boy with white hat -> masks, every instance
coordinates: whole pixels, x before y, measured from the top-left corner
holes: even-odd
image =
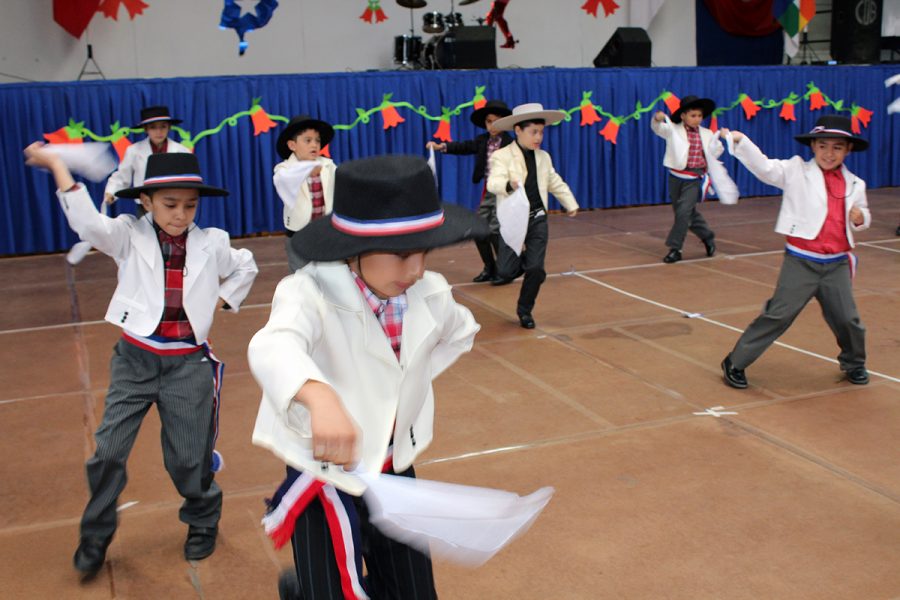
[[[577,214],[579,206],[569,187],[554,169],[550,155],[540,148],[545,126],[559,123],[565,116],[565,111],[545,110],[541,104],[531,103],[515,106],[511,115],[495,121],[494,126],[497,130],[515,131],[516,142],[494,152],[490,159],[490,171],[486,189],[497,196],[498,206],[510,194],[520,187],[524,188],[529,204],[528,223],[523,252],[519,255],[501,239],[498,260],[498,278],[491,285],[507,284],[524,272],[524,278],[517,304],[517,313],[521,327],[528,329],[536,327],[532,312],[541,285],[546,277],[544,265],[548,236],[547,212],[548,208],[548,192],[553,194],[571,218]]]

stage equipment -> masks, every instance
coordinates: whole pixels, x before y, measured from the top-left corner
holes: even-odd
[[[463,27],[463,19],[461,13],[450,13],[445,15],[444,16],[444,23],[448,29],[452,29],[456,27]]]
[[[433,48],[433,68],[448,69],[492,69],[497,68],[496,52],[496,33],[493,27],[481,26],[459,26],[451,29],[444,35],[434,41]]]
[[[460,6],[464,6],[467,5],[472,4],[478,1],[479,0],[461,0],[459,3]]]
[[[427,6],[427,2],[424,0],[396,0],[397,4],[402,7],[406,8],[415,9],[423,8]]]
[[[641,28],[631,27],[619,27],[593,61],[594,67],[617,67],[628,66],[649,67],[651,63],[651,41],[645,30]]]
[[[831,54],[833,59],[841,63],[879,63],[880,57],[883,1],[879,0],[834,0],[832,7],[831,42]]]
[[[406,35],[402,35],[394,37],[394,63],[408,67],[412,67],[420,60],[423,47],[422,38],[418,36]]]
[[[427,13],[423,17],[423,25],[422,29],[424,33],[433,34],[439,34],[445,32],[445,26],[443,18],[443,15],[436,11]]]

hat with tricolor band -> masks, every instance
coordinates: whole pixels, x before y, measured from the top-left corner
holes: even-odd
[[[152,123],[159,122],[167,122],[172,125],[181,123],[182,120],[173,118],[171,115],[167,106],[158,105],[160,106],[152,106],[141,109],[140,116],[141,121],[132,127],[135,128],[143,128]]]
[[[868,141],[856,135],[852,132],[852,123],[849,117],[838,115],[823,115],[817,121],[815,127],[808,133],[795,136],[795,139],[803,145],[810,145],[814,139],[845,139],[853,144],[852,151],[862,151],[868,148]]]
[[[121,190],[115,194],[123,198],[137,198],[143,193],[148,193],[160,189],[197,189],[200,196],[228,196],[228,190],[206,185],[200,172],[199,162],[195,154],[188,153],[161,153],[148,156],[145,178],[142,185]]]

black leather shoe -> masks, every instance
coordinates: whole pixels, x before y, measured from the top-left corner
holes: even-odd
[[[97,538],[87,537],[81,539],[79,545],[73,558],[73,562],[76,569],[87,576],[94,576],[102,567],[105,561],[106,552],[110,541]]]
[[[484,270],[475,277],[474,277],[472,281],[478,283],[492,281],[495,279],[495,275],[488,270]]]
[[[869,383],[869,376],[865,367],[857,367],[846,372],[847,378],[850,383],[858,385],[864,385]]]
[[[217,534],[217,527],[198,527],[190,525],[184,547],[184,555],[186,560],[201,560],[211,555],[215,549]]]
[[[669,253],[663,258],[663,262],[669,264],[677,262],[682,260],[682,255],[680,250],[674,249],[670,249]]]
[[[513,279],[498,277],[496,277],[490,281],[490,285],[497,286],[506,285],[511,283],[515,280]]]
[[[703,241],[706,251],[706,255],[709,257],[713,257],[716,252],[715,240]]]
[[[521,327],[528,329],[534,329],[536,325],[534,319],[530,313],[525,313],[518,316],[520,323]]]
[[[279,574],[278,586],[279,596],[280,600],[303,600],[303,596],[298,578],[294,569],[286,569]]]
[[[730,355],[725,357],[721,365],[723,372],[724,380],[726,384],[734,388],[740,389],[744,389],[748,387],[748,383],[743,369],[738,369],[733,366]]]

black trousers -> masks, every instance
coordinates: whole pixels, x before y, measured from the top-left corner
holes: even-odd
[[[505,279],[513,279],[524,273],[524,278],[517,304],[517,315],[530,314],[533,309],[541,286],[546,278],[545,265],[545,259],[548,240],[548,226],[546,213],[529,220],[524,246],[524,251],[518,256],[501,238],[499,241],[498,276]]]
[[[430,557],[406,545],[386,537],[369,522],[368,510],[362,499],[338,491],[353,531],[357,570],[361,573],[363,559],[368,573],[363,584],[369,597],[375,600],[431,600],[437,598]],[[304,600],[343,600],[341,577],[328,523],[322,503],[316,497],[297,519],[291,543],[293,550],[295,567]],[[415,478],[415,470],[411,467],[398,475]]]

